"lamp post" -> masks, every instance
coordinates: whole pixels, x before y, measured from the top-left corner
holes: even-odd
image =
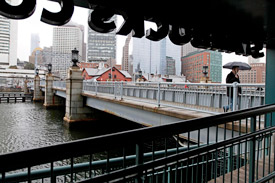
[[[75,47],[73,51],[72,49],[72,59],[73,65],[71,66],[77,66],[78,58],[78,54],[79,52]]]
[[[50,64],[52,63],[48,64],[48,74],[51,74],[52,72],[52,64]]]
[[[204,76],[205,77],[202,77],[201,81],[206,82],[204,83],[208,83],[208,76],[207,78],[208,72],[208,65],[207,65],[203,66],[202,74],[203,72]]]
[[[40,75],[39,74],[39,69],[37,68],[36,67],[35,72],[36,76]]]
[[[207,77],[208,71],[208,66],[206,65],[204,66],[203,67],[203,71],[202,71],[204,75],[204,77]]]

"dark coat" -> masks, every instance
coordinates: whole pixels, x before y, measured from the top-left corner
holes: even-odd
[[[235,82],[240,83],[240,82],[239,78],[236,78],[234,73],[232,71],[227,75],[226,79],[226,83],[233,83]],[[227,96],[233,97],[233,87],[227,87]],[[238,94],[241,94],[241,89],[242,88],[238,87]]]

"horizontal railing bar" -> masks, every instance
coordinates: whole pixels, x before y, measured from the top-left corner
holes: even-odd
[[[226,83],[228,84],[220,83],[195,83],[177,82],[173,83],[167,82],[122,82],[124,83],[125,83],[125,86],[131,86],[148,85],[159,85],[157,84],[164,85],[179,85],[186,86],[184,85],[191,86],[220,86],[229,87],[233,87],[233,84]],[[252,83],[254,84],[248,83],[238,83],[235,85],[242,87],[265,87],[265,84],[259,83]],[[84,83],[89,84],[95,83],[102,84],[110,84],[121,83],[121,82],[105,81],[98,81],[94,82],[84,81]]]
[[[273,172],[268,175],[266,175],[262,178],[256,181],[255,183],[264,183],[274,178],[275,178],[275,172]]]
[[[217,116],[212,116],[184,121],[180,121],[175,123],[159,126],[147,128],[131,130],[117,133],[88,138],[51,146],[39,148],[16,152],[0,155],[0,172],[5,172],[13,170],[37,165],[69,158],[94,153],[128,145],[155,139],[161,137],[165,137],[177,134],[185,133],[189,131],[192,131],[222,124],[236,120],[247,118],[275,111],[275,105],[266,105],[238,111],[216,115]]]
[[[8,174],[5,177],[5,181],[10,182],[18,182],[27,181],[29,176],[28,177],[28,172],[22,172],[18,173]],[[31,179],[34,180],[51,177],[50,176],[51,170],[50,168],[45,168],[47,169],[33,170],[31,173]],[[67,166],[54,167],[53,171],[55,176],[70,174],[71,169],[71,165],[65,165]],[[76,173],[84,171],[88,171],[90,166],[90,162],[87,162],[83,163],[73,164],[73,172]],[[106,165],[107,159],[103,160],[94,161],[91,163],[94,170],[95,169],[106,168]],[[122,163],[124,159],[123,157],[120,157],[116,158],[111,158],[109,161],[109,166],[111,166]],[[177,152],[187,151],[188,147],[179,147],[178,149],[176,148],[169,149],[167,150],[167,154],[173,154]],[[165,150],[159,150],[161,151],[156,151],[154,152],[154,156],[162,156],[165,154]],[[136,155],[128,155],[130,156],[126,156],[125,160],[128,161],[134,161],[136,157]],[[153,153],[151,152],[147,152],[149,153],[144,153],[144,158],[151,158]],[[192,149],[197,148],[197,145],[192,145],[188,148]],[[0,182],[2,179],[0,174],[0,176]]]
[[[224,147],[238,145],[234,143],[245,143],[242,141],[248,141],[254,138],[258,135],[269,132],[274,132],[275,128],[275,127],[270,127],[265,129],[243,135],[230,139],[206,146],[197,148],[189,151],[182,152],[162,158],[157,159],[153,161],[142,163],[144,164],[132,166],[122,170],[118,170],[111,172],[107,174],[97,176],[92,179],[88,179],[83,181],[78,182],[81,183],[87,183],[91,181],[94,183],[104,182],[126,176],[129,176],[137,174],[138,172],[142,172],[143,170],[147,170],[151,169],[155,167],[164,166],[168,164],[171,165],[171,163],[175,162],[175,164],[179,163],[179,160],[187,159],[188,158],[202,154],[206,154],[213,150],[217,150],[221,148],[223,149]]]

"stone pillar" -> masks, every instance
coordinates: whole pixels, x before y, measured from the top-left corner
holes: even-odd
[[[62,105],[62,99],[60,97],[56,96],[55,95],[53,89],[53,84],[54,78],[52,74],[48,74],[46,75],[45,92],[45,96],[44,103],[43,105],[47,108],[54,107]]]
[[[28,82],[29,82],[27,78],[24,82],[24,94],[29,94],[28,86]]]
[[[66,111],[64,119],[65,123],[70,126],[74,123],[77,122],[90,121],[94,120],[94,114],[92,109],[85,106],[84,101],[84,99],[82,95],[83,82],[82,73],[81,69],[77,66],[74,66],[70,67],[67,74],[66,85]]]
[[[33,101],[43,101],[44,97],[43,98],[42,91],[40,89],[40,78],[39,76],[35,76],[34,81],[34,88]]]

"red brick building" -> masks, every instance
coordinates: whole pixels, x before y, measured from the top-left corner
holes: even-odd
[[[186,80],[187,80],[193,83],[199,83],[204,76],[202,70],[203,72],[203,66],[208,66],[208,76],[212,82],[217,83],[221,83],[222,77],[222,57],[221,53],[214,51],[206,50],[202,50],[204,51],[198,51],[190,53],[187,55],[181,58],[182,66],[182,74],[186,76]]]
[[[85,68],[82,73],[82,75],[85,80],[89,80],[92,79],[98,81],[132,81],[132,79],[129,73],[126,71],[119,70],[115,67],[111,68],[106,68],[104,67],[99,69],[97,68]]]
[[[251,70],[241,71],[239,71],[240,82],[243,83],[265,83],[266,64],[264,63],[251,63],[250,66],[251,66]]]

